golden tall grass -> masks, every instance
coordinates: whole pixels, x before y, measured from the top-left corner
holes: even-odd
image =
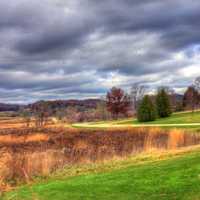
[[[89,163],[102,162],[113,159],[119,159],[128,157],[131,155],[137,155],[141,153],[149,152],[153,151],[174,150],[180,147],[184,147],[194,144],[200,144],[200,136],[193,134],[186,134],[185,131],[175,129],[171,130],[167,130],[156,128],[122,128],[93,130],[89,129],[50,128],[38,129],[30,128],[32,129],[21,129],[5,130],[0,135],[0,154],[5,156],[0,156],[0,175],[2,182],[6,182],[8,180],[19,180],[23,179],[28,180],[33,176],[43,175],[47,175],[60,168],[80,163]]]

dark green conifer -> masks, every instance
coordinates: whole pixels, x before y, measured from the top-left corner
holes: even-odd
[[[160,90],[159,90],[157,95],[156,98],[156,109],[158,116],[159,117],[161,118],[168,117],[170,116],[172,112],[171,109],[170,100],[168,95],[166,91],[164,90],[166,89],[162,89]]]
[[[139,106],[137,115],[138,119],[138,121],[143,122],[154,121],[156,118],[156,113],[154,103],[153,105],[152,101],[148,95],[145,95],[141,102]]]

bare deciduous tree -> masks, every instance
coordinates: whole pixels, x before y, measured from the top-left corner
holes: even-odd
[[[26,126],[26,127],[30,127],[32,115],[31,111],[27,109],[24,109],[20,111],[20,115],[23,119]]]
[[[139,101],[143,98],[145,94],[146,88],[144,85],[137,84],[133,84],[135,85],[132,85],[130,93],[132,103],[134,112],[138,111],[137,110],[137,106]]]
[[[107,110],[106,103],[106,99],[103,97],[101,97],[101,101],[97,104],[96,111],[96,118],[102,120],[107,120],[109,117],[109,112]]]
[[[158,91],[162,90],[166,90],[164,91],[169,95],[176,93],[174,92],[176,91],[172,88],[168,86],[160,86],[159,88],[158,86]]]
[[[50,105],[47,103],[49,102],[41,101],[40,102],[34,105],[33,105],[31,109],[33,114],[34,114],[35,119],[35,123],[36,127],[42,127],[47,124],[48,120],[51,115],[52,110],[51,112]]]
[[[183,103],[184,107],[192,109],[192,111],[193,113],[195,109],[199,104],[199,95],[197,91],[194,87],[195,86],[190,86],[186,91],[183,98]]]
[[[194,80],[193,86],[194,84],[194,87],[199,94],[200,92],[200,76],[198,77]]]

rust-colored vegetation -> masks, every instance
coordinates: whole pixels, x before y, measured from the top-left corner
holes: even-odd
[[[52,172],[65,166],[80,163],[101,162],[112,159],[121,158],[125,158],[131,155],[135,155],[143,152],[155,150],[163,150],[174,149],[195,144],[200,144],[200,136],[193,134],[187,134],[179,130],[165,130],[157,128],[148,129],[142,128],[110,129],[103,130],[79,129],[52,127],[48,127],[44,128],[31,128],[5,129],[0,131],[0,174],[1,184],[3,185],[11,180],[13,184],[15,180],[23,180],[30,181],[32,176],[44,175],[48,175]]]

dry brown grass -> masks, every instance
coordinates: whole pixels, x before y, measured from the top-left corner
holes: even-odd
[[[41,129],[29,128],[24,128],[4,130],[0,131],[0,154],[5,156],[0,156],[0,175],[2,182],[24,178],[28,181],[32,176],[47,175],[54,171],[67,165],[68,166],[80,163],[91,163],[104,162],[113,159],[119,159],[128,157],[131,155],[137,155],[141,153],[147,153],[166,150],[175,151],[180,147],[186,147],[195,144],[200,144],[200,136],[191,134],[186,134],[184,131],[175,129],[173,130],[165,130],[157,128],[125,128],[98,130],[65,128],[59,127],[49,127]]]
[[[20,117],[4,117],[0,116],[0,129],[3,130],[1,129],[5,129],[8,130],[6,129],[22,128],[26,128],[27,126],[26,120]],[[49,120],[45,127],[57,127],[62,125],[59,123],[55,123],[53,120],[49,119]],[[31,119],[29,126],[29,128],[34,128],[35,126],[35,120],[33,119]]]
[[[49,140],[49,136],[46,134],[38,133],[34,133],[30,135],[13,135],[9,134],[5,135],[0,135],[0,144],[13,144],[11,145],[16,144],[22,144],[32,142],[38,142],[47,141]]]

